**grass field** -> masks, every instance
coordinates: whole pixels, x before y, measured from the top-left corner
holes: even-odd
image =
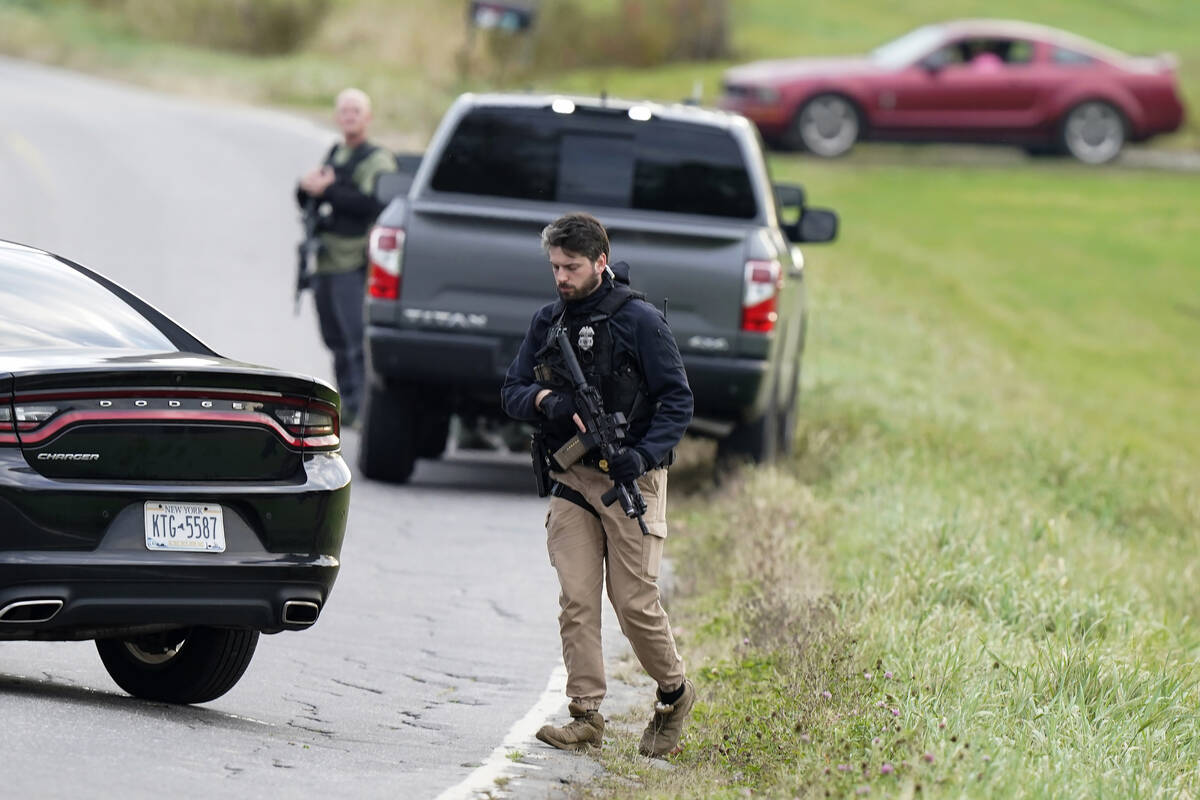
[[[1200,793],[1200,556],[1200,259],[1200,182],[1193,176],[1020,160],[988,167],[878,164],[865,157],[834,163],[776,156],[775,178],[804,183],[813,202],[842,214],[841,241],[807,249],[811,316],[797,454],[772,469],[747,470],[720,487],[676,497],[669,551],[679,577],[671,613],[701,697],[676,770],[649,769],[635,756],[636,740],[620,736],[602,756],[616,778],[594,793],[620,797],[1199,797]],[[135,41],[68,3],[49,13],[0,3],[0,41],[11,47],[15,20],[26,26],[22,46],[70,50],[67,63],[142,74],[159,58],[158,80],[196,90],[226,82],[246,100],[323,105],[342,82],[413,89],[385,118],[423,125],[455,87],[446,53],[428,53],[434,77],[421,83],[406,55],[375,51],[360,37],[371,11],[389,13],[382,2],[341,0],[328,30],[302,55],[273,59],[245,59]],[[735,45],[745,56],[859,50],[921,22],[946,16],[992,13],[985,2],[846,3],[807,8],[803,20],[782,0],[740,0]],[[1180,52],[1192,108],[1199,108],[1200,6],[1191,1],[1047,4],[1016,0],[1003,13],[1067,27],[1127,50]],[[721,66],[676,65],[648,72],[590,70],[561,77],[554,86],[670,98],[701,82],[710,93]],[[693,453],[672,480],[702,487],[704,467]],[[409,4],[451,30],[441,5]],[[349,42],[358,42],[357,58],[342,59]]]
[[[808,248],[812,318],[798,454],[775,469],[747,473],[717,498],[690,497],[669,549],[680,562],[682,596],[673,611],[703,697],[680,771],[641,769],[626,741],[609,756],[612,770],[637,774],[646,786],[628,796],[801,796],[929,796],[1052,797],[1195,797],[1200,791],[1200,667],[1197,537],[1200,527],[1200,418],[1193,412],[1200,385],[1195,349],[1200,340],[1200,272],[1191,253],[1200,225],[1190,212],[1200,199],[1194,178],[1072,169],[854,168],[778,158],[776,176],[797,179],[844,214],[843,240],[827,249]]]

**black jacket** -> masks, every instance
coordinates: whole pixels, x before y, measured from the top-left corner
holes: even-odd
[[[630,428],[627,445],[636,448],[651,467],[661,463],[682,438],[692,418],[693,398],[675,339],[665,319],[659,310],[646,301],[635,299],[624,304],[609,320],[614,350],[633,354],[642,374],[652,410],[647,423]],[[534,316],[516,357],[508,369],[502,389],[502,408],[514,419],[530,422],[542,422],[546,419],[534,406],[536,395],[544,388],[534,380],[535,354],[546,344],[548,332],[554,320],[558,303],[551,303],[542,307]],[[587,315],[612,288],[612,279],[606,279],[600,288],[583,300],[565,304],[567,315]]]

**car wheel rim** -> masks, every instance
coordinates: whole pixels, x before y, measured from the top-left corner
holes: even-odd
[[[818,155],[829,156],[839,155],[849,150],[857,138],[858,128],[857,116],[850,104],[839,98],[830,97],[816,99],[808,104],[802,112],[800,122],[800,132],[803,142],[807,148]]]
[[[128,653],[138,662],[149,665],[159,665],[167,663],[176,657],[185,644],[186,638],[173,644],[148,641],[127,641],[123,643]]]
[[[1123,123],[1118,113],[1109,106],[1098,103],[1088,103],[1074,110],[1068,119],[1065,131],[1066,143],[1071,153],[1080,160],[1089,163],[1100,163],[1115,157],[1122,147],[1124,139],[1124,130]]]

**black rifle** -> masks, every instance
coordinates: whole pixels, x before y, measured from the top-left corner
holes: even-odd
[[[560,328],[557,334],[558,347],[570,373],[576,401],[576,410],[584,424],[587,433],[599,449],[601,457],[610,464],[622,448],[621,442],[626,433],[627,421],[622,413],[606,414],[599,391],[588,384],[569,342],[565,329]],[[650,533],[643,518],[648,507],[635,480],[622,484],[614,483],[614,487],[600,498],[606,507],[618,501],[626,517],[637,520],[644,536]]]
[[[310,286],[311,278],[315,274],[317,257],[321,247],[318,231],[319,222],[318,203],[316,198],[308,197],[305,203],[302,219],[304,237],[298,246],[298,261],[294,297],[294,315],[299,313],[301,293]]]

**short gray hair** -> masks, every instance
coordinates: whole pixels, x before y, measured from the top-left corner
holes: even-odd
[[[610,251],[610,242],[604,226],[593,216],[585,212],[573,212],[562,216],[544,228],[541,234],[541,245],[547,253],[551,247],[558,247],[571,254],[583,256],[593,262],[597,261],[601,254],[608,256]]]

